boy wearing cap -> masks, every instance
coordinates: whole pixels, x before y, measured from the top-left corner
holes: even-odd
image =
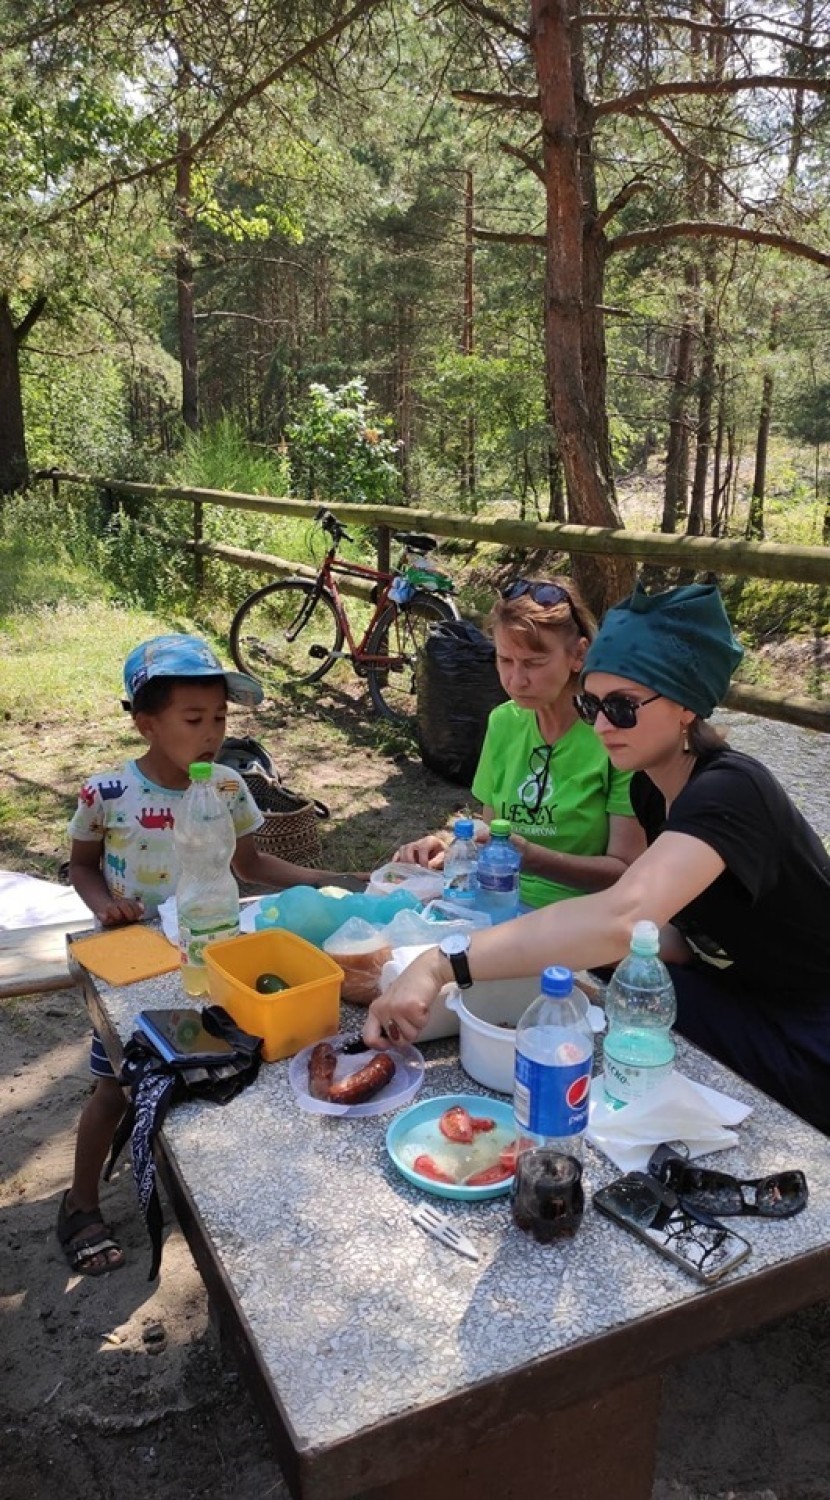
[[[193,761],[213,762],[225,737],[227,701],[253,706],[261,701],[262,689],[252,677],[225,670],[206,643],[195,637],[181,634],[158,637],[139,646],[128,656],[124,669],[125,703],[146,746],[143,755],[112,770],[89,777],[81,787],[77,809],[70,823],[71,848],[69,866],[71,883],[105,928],[155,915],[160,904],[175,891],[177,878],[173,832],[177,808],[190,783],[188,768]],[[73,1271],[95,1276],[120,1267],[125,1258],[103,1223],[98,1204],[99,1177],[124,1107],[123,1095],[97,1033],[93,1039],[89,1068],[97,1084],[82,1113],[77,1138],[73,1184],[63,1196],[58,1223],[58,1237]],[[338,873],[301,867],[258,850],[253,836],[264,820],[238,771],[219,765],[213,772],[217,789],[227,802],[237,836],[232,868],[241,879],[277,888],[300,884],[319,886],[344,881]]]

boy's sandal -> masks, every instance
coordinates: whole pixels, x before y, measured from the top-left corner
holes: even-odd
[[[100,1209],[69,1213],[66,1207],[68,1189],[62,1198],[58,1216],[57,1235],[71,1270],[79,1274],[97,1277],[122,1268],[125,1262],[121,1248],[102,1222]],[[96,1230],[87,1239],[77,1239],[78,1235],[88,1228]],[[90,1263],[103,1256],[103,1264],[95,1266]],[[120,1258],[114,1261],[109,1258],[114,1250]]]

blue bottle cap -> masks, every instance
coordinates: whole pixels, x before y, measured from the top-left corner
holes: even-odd
[[[474,824],[472,819],[466,818],[458,818],[454,824],[454,834],[456,838],[463,839],[468,839],[473,837],[474,829]]]
[[[541,978],[541,989],[543,994],[560,997],[569,996],[573,987],[573,974],[569,968],[562,966],[549,966],[543,972]]]

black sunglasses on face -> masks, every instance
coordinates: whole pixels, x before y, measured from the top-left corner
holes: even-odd
[[[582,635],[588,635],[567,590],[560,585],[524,579],[518,579],[505,587],[501,592],[501,598],[508,602],[529,595],[534,602],[544,606],[550,606],[558,604],[567,604],[573,621]]]
[[[721,1217],[738,1216],[757,1216],[779,1219],[791,1217],[805,1208],[808,1197],[808,1187],[804,1173],[797,1169],[783,1171],[760,1178],[741,1180],[727,1173],[692,1166],[681,1160],[664,1160],[655,1174],[660,1182],[675,1192],[682,1206],[691,1212],[703,1212]]]
[[[664,696],[658,692],[645,699],[636,699],[622,693],[613,693],[602,699],[591,693],[583,693],[574,696],[573,703],[581,719],[590,725],[594,725],[601,711],[612,726],[619,729],[631,729],[636,726],[639,709]]]
[[[535,816],[539,812],[546,792],[553,746],[544,744],[536,747],[531,751],[528,762],[532,779],[522,786],[520,795],[523,805]]]

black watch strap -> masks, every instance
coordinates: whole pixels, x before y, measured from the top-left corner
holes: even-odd
[[[448,952],[442,947],[442,951],[449,961],[452,968],[455,981],[459,988],[463,990],[471,988],[473,984],[468,958],[468,949],[455,952]]]

